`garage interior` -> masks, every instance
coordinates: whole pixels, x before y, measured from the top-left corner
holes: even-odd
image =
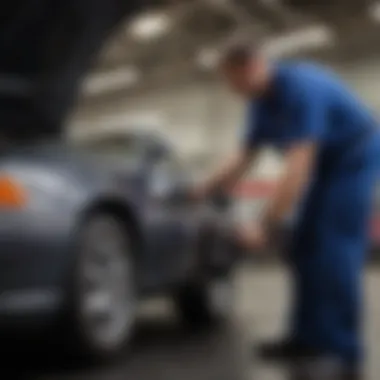
[[[187,1],[167,1],[147,2],[146,11],[138,14],[118,28],[105,46],[82,88],[82,95],[77,109],[70,123],[75,131],[85,129],[112,123],[157,128],[174,140],[182,153],[195,164],[200,161],[210,164],[233,148],[242,120],[241,104],[219,83],[214,67],[219,47],[234,34],[251,34],[262,43],[265,51],[272,57],[297,57],[315,59],[333,66],[360,94],[376,110],[380,105],[377,84],[380,78],[379,57],[380,6],[377,2],[356,0],[327,2],[292,0],[191,0]],[[265,176],[272,176],[277,167],[270,154],[259,173]]]
[[[360,95],[375,112],[380,111],[380,1],[369,0],[234,0],[146,0],[141,11],[118,26],[94,62],[91,71],[83,81],[78,101],[67,122],[67,135],[75,139],[77,134],[91,135],[95,130],[117,127],[128,129],[145,129],[158,131],[172,141],[184,160],[203,176],[217,161],[235,148],[243,120],[244,105],[221,84],[215,69],[220,47],[234,34],[252,35],[260,41],[267,55],[274,58],[315,60],[329,66],[340,74]],[[179,339],[168,343],[155,329],[145,343],[152,347],[140,350],[128,365],[124,363],[115,369],[106,369],[88,374],[62,375],[61,379],[125,379],[128,373],[137,380],[164,379],[232,380],[239,379],[279,380],[288,378],[282,368],[262,368],[250,362],[241,351],[259,336],[274,336],[281,327],[287,296],[287,280],[282,269],[276,266],[268,266],[242,269],[237,278],[237,317],[239,327],[232,341],[221,343],[233,351],[224,352],[221,360],[215,348],[219,344],[190,340],[186,343]],[[282,168],[274,151],[265,151],[256,169],[250,173],[248,190],[236,202],[238,217],[242,219],[257,215],[264,203],[272,182]],[[370,345],[368,380],[377,380],[380,375],[380,345],[380,304],[378,296],[380,273],[377,268],[370,268],[367,279],[369,307],[367,328]],[[236,375],[223,373],[222,361],[231,360],[240,368],[245,367]],[[45,375],[37,379],[55,379],[55,375]],[[208,350],[211,360],[205,360],[203,356]],[[206,369],[213,364],[214,370]],[[262,297],[263,292],[271,295]]]
[[[120,25],[110,37],[83,83],[80,98],[75,111],[71,116],[67,130],[69,134],[91,134],[95,128],[106,128],[111,125],[137,129],[145,128],[158,130],[175,144],[178,151],[197,175],[205,175],[219,159],[233,150],[238,139],[244,116],[244,105],[221,84],[215,69],[219,49],[231,36],[252,34],[269,57],[287,59],[311,59],[328,65],[338,72],[360,95],[376,113],[380,107],[380,3],[376,1],[338,0],[329,2],[292,0],[189,0],[169,1],[146,1],[144,9]],[[261,208],[263,199],[271,188],[272,181],[282,168],[274,151],[265,151],[248,178],[255,181],[244,189],[244,197],[237,202],[238,217],[250,218],[252,207],[256,214]]]

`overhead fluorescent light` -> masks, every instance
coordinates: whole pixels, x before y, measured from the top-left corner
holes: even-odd
[[[207,0],[206,2],[211,5],[216,6],[221,6],[230,5],[231,1],[229,0]]]
[[[335,36],[331,29],[323,25],[321,26],[314,26],[305,28],[282,35],[281,36],[269,39],[264,45],[263,51],[270,56],[280,56],[296,54],[297,52],[312,50],[327,47],[333,45],[335,41]]]
[[[139,16],[132,21],[129,26],[128,31],[135,39],[140,40],[148,40],[162,36],[169,28],[170,24],[170,20],[168,15],[162,12],[150,12]]]
[[[206,70],[213,69],[217,65],[219,58],[219,54],[218,50],[214,49],[202,49],[198,54],[196,58],[196,62],[200,68],[204,69],[208,69]]]
[[[121,68],[110,72],[104,73],[99,73],[91,75],[85,80],[83,88],[86,95],[97,95],[105,92],[112,91],[132,86],[138,81],[140,76],[139,72],[136,69],[129,67],[125,68]]]
[[[281,5],[282,1],[280,0],[260,0],[259,2],[264,6],[268,8],[275,8]]]
[[[376,2],[370,6],[369,11],[369,15],[374,21],[379,22],[380,22],[380,1],[378,1]]]

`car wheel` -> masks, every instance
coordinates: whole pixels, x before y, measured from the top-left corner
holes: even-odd
[[[76,353],[91,359],[110,359],[117,355],[125,346],[131,336],[134,324],[136,311],[136,300],[133,259],[131,239],[127,234],[125,226],[117,219],[110,215],[99,214],[91,217],[85,222],[79,233],[76,267],[74,271],[69,307],[70,313],[70,340]]]
[[[234,299],[234,289],[232,277],[226,275],[222,277],[212,279],[205,281],[194,282],[186,284],[177,291],[174,299],[176,308],[181,318],[188,326],[198,328],[216,326],[228,321],[232,315]]]

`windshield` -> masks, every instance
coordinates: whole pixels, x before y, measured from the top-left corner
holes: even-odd
[[[88,139],[77,142],[76,145],[81,151],[92,154],[104,156],[108,158],[115,159],[126,161],[136,161],[142,158],[143,152],[143,148],[139,142],[135,139],[129,136],[109,136],[95,139]]]

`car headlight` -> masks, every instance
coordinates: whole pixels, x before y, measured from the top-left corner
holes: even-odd
[[[0,174],[0,209],[21,209],[25,208],[28,202],[28,193],[24,186],[11,176],[4,174]]]
[[[22,164],[9,164],[0,169],[0,211],[10,211],[13,215],[16,210],[16,214],[24,216],[28,214],[33,216],[51,214],[70,212],[71,208],[81,203],[85,197],[86,193],[74,178],[70,180],[64,176],[48,168]]]

